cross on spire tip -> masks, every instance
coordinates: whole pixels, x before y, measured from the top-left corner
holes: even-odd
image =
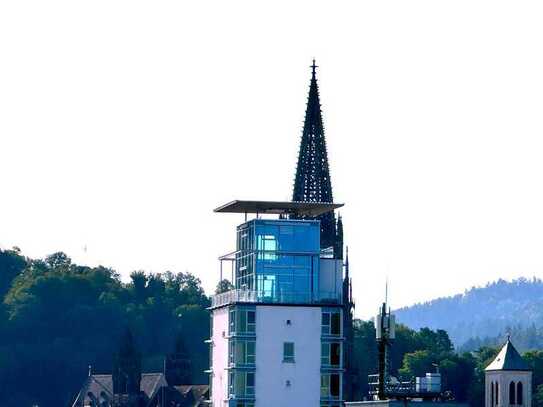
[[[310,66],[312,69],[312,75],[314,79],[316,76],[316,68],[318,68],[318,66],[316,64],[315,58],[313,58],[312,65]]]

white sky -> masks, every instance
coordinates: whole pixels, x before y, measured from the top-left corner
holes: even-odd
[[[126,275],[133,269],[191,271],[201,278],[209,293],[218,280],[218,256],[234,248],[234,228],[241,216],[213,214],[211,209],[232,199],[289,199],[309,83],[311,58],[316,56],[335,200],[344,203],[345,239],[349,246],[358,316],[372,316],[383,296],[385,275],[391,280],[392,305],[396,307],[452,293],[502,277],[543,276],[543,3],[539,1],[372,1],[338,2],[302,1],[248,2],[228,1],[45,1],[5,0],[0,5],[0,247],[20,246],[25,254],[36,258],[62,249],[78,263],[109,265]]]

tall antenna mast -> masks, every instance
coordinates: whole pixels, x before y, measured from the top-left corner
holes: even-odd
[[[388,277],[385,286],[385,300],[382,305],[376,318],[376,336],[378,348],[378,370],[377,393],[377,398],[380,400],[386,400],[387,396],[386,391],[386,384],[388,381],[388,358],[389,348],[395,337],[395,317],[391,313],[389,308],[387,311],[388,291]]]
[[[387,274],[385,285],[385,304],[389,303],[388,302],[388,276]]]

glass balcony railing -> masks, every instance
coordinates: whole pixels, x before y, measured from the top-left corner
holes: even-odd
[[[337,304],[341,303],[341,293],[333,292],[304,293],[296,292],[289,293],[284,292],[273,295],[267,295],[263,293],[255,291],[240,289],[235,289],[223,293],[212,296],[211,301],[211,308],[214,308],[236,303],[260,303],[301,304]]]

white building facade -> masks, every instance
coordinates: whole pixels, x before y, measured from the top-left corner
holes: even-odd
[[[255,219],[238,226],[236,251],[221,260],[231,262],[234,289],[214,296],[212,300],[212,332],[210,340],[211,365],[209,369],[212,407],[338,407],[343,405],[342,385],[343,377],[343,327],[342,290],[343,262],[320,252],[320,222],[315,220]]]
[[[489,364],[485,370],[485,407],[531,407],[532,403],[532,372],[530,368],[517,351],[509,339],[508,339],[494,360]]]

